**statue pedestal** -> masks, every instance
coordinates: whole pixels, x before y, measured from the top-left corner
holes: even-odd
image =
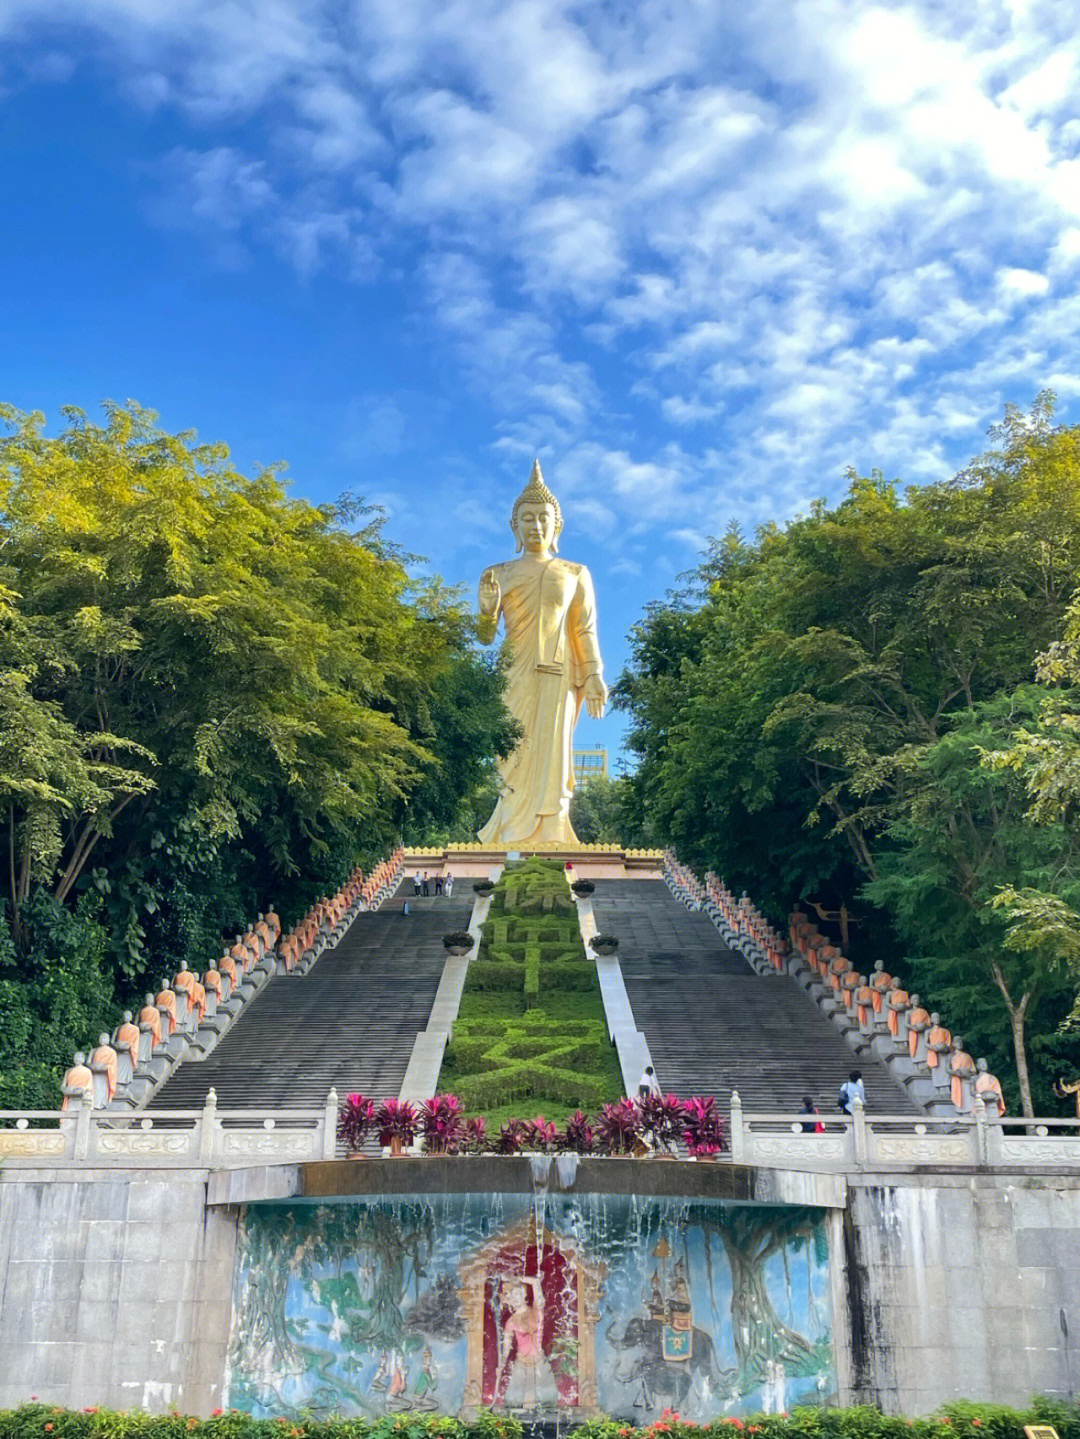
[[[508,860],[535,856],[572,864],[577,878],[620,878],[661,879],[663,875],[663,850],[628,850],[616,845],[572,845],[554,844],[533,848],[510,848],[472,843],[435,848],[405,848],[404,865],[408,875],[417,870],[427,870],[430,876],[451,872],[456,879],[486,877],[494,867],[504,866]]]

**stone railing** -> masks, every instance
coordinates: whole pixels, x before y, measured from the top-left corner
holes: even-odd
[[[845,1172],[905,1170],[925,1166],[940,1168],[969,1167],[1010,1169],[1065,1168],[1080,1172],[1080,1119],[1001,1119],[990,1115],[980,1099],[970,1114],[939,1117],[922,1117],[869,1114],[857,1099],[852,1116],[813,1116],[788,1113],[744,1114],[737,1093],[731,1097],[731,1161],[759,1167]],[[822,1122],[825,1133],[803,1132],[806,1123]]]
[[[226,1169],[335,1158],[338,1098],[332,1090],[323,1109],[219,1110],[212,1090],[204,1108],[125,1116],[83,1105],[76,1111],[0,1111],[0,1163],[3,1167],[172,1168]],[[1049,1169],[1080,1173],[1080,1120],[990,1118],[980,1103],[971,1115],[940,1118],[869,1114],[857,1102],[853,1116],[820,1117],[825,1133],[804,1133],[805,1113],[744,1113],[737,1094],[731,1097],[731,1150],[718,1161],[780,1170],[842,1173],[887,1173],[929,1167],[942,1170],[991,1169],[1020,1172]]]
[[[334,1158],[339,1097],[332,1090],[323,1109],[271,1109],[219,1110],[213,1088],[203,1109],[156,1111],[152,1114],[122,1115],[110,1110],[95,1110],[89,1098],[77,1108],[61,1113],[53,1111],[0,1111],[0,1163],[69,1165],[214,1168]]]

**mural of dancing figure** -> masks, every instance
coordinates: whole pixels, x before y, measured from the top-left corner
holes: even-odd
[[[544,1321],[544,1302],[542,1286],[536,1276],[522,1276],[511,1283],[507,1295],[510,1311],[502,1326],[497,1402],[503,1405],[528,1411],[544,1405],[557,1403],[558,1393],[555,1379],[542,1348]]]

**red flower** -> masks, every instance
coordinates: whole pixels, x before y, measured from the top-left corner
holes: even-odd
[[[212,1417],[218,1417],[224,1412],[222,1408],[217,1408],[212,1411]]]
[[[44,1426],[45,1431],[48,1432],[53,1430],[54,1426],[51,1422],[47,1422]]]

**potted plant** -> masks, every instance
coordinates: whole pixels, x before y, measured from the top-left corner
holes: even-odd
[[[374,1123],[376,1108],[374,1101],[358,1093],[354,1093],[347,1096],[338,1116],[337,1137],[345,1146],[348,1158],[361,1158],[363,1144]]]
[[[574,881],[570,886],[574,894],[580,897],[586,897],[594,893],[595,889],[595,885],[592,881],[584,879]]]
[[[523,1121],[519,1119],[511,1119],[503,1124],[494,1143],[494,1152],[503,1155],[511,1155],[518,1154],[521,1150],[525,1126]]]
[[[602,956],[609,956],[615,954],[619,945],[619,940],[615,935],[597,934],[590,941],[591,947],[596,954]]]
[[[484,895],[492,893],[495,888],[495,883],[489,879],[481,879],[474,882],[472,887],[474,892],[480,895]]]
[[[477,1116],[466,1119],[462,1149],[464,1153],[474,1155],[487,1153],[490,1146],[486,1130],[486,1122],[483,1116]]]
[[[425,1150],[428,1154],[451,1154],[456,1153],[464,1134],[465,1122],[460,1100],[454,1094],[442,1094],[424,1102],[419,1111],[419,1124]]]
[[[543,1115],[538,1115],[534,1120],[525,1122],[522,1147],[529,1150],[547,1154],[554,1153],[559,1146],[559,1132],[555,1122],[546,1121]]]
[[[654,1152],[662,1155],[673,1156],[677,1143],[683,1138],[685,1127],[685,1111],[681,1100],[674,1095],[647,1094],[636,1099],[640,1120],[641,1134]]]
[[[632,1153],[640,1130],[640,1121],[636,1105],[632,1099],[626,1097],[616,1102],[604,1104],[597,1119],[596,1130],[601,1152],[610,1156],[624,1156]]]
[[[394,1098],[387,1098],[378,1106],[375,1116],[375,1125],[378,1131],[380,1145],[389,1148],[393,1156],[401,1155],[404,1149],[415,1141],[417,1130],[417,1111],[411,1103]]]
[[[710,1159],[727,1148],[726,1124],[722,1116],[716,1111],[714,1097],[694,1097],[683,1101],[684,1125],[684,1137],[691,1154],[699,1159]]]
[[[473,945],[473,935],[467,931],[450,932],[443,936],[443,944],[449,955],[460,956],[469,952]]]
[[[557,1146],[563,1152],[585,1155],[592,1153],[595,1145],[595,1132],[586,1115],[579,1109],[567,1119],[565,1129],[557,1138]]]

